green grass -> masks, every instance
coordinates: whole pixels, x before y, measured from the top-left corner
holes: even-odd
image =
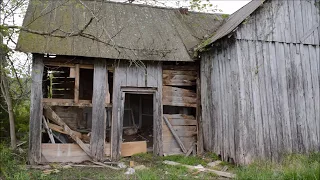
[[[320,153],[311,153],[313,154],[306,155],[296,154],[288,155],[282,162],[278,164],[265,161],[257,161],[247,166],[238,168],[237,175],[238,179],[255,180],[255,179],[260,180],[278,179],[281,180],[320,180]]]

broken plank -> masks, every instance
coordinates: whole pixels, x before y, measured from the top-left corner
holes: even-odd
[[[91,153],[88,145],[84,144],[80,138],[76,136],[76,135],[75,131],[71,130],[67,124],[52,110],[49,106],[45,105],[42,107],[44,108],[44,112],[45,116],[51,120],[64,128],[64,130],[84,151],[85,152],[91,157]]]
[[[163,70],[163,76],[167,76],[182,75],[197,76],[197,72],[195,71],[191,71],[175,70]]]
[[[196,106],[197,101],[196,97],[190,97],[176,96],[172,96],[166,95],[168,96],[163,96],[163,101],[170,103],[177,104],[181,103],[186,104],[195,104]]]
[[[183,103],[173,102],[163,101],[163,105],[169,106],[173,106],[186,107],[191,107],[196,108],[197,106],[197,104]]]
[[[172,126],[167,118],[168,117],[163,116],[163,118],[167,126],[168,127],[175,138],[181,149],[184,153],[188,153],[187,152],[186,148],[185,148],[183,143],[181,141],[179,137],[176,133],[172,127]]]
[[[219,176],[230,178],[235,178],[236,176],[236,175],[231,173],[219,171],[205,168],[199,168],[194,166],[186,165],[179,163],[171,161],[163,161],[164,164],[176,166],[182,166],[192,170],[197,170],[207,172],[211,172],[217,174]]]
[[[169,86],[163,86],[163,96],[172,96],[189,97],[197,97],[196,93],[194,91],[182,88]]]
[[[44,116],[42,116],[43,118],[42,117],[43,121],[44,127],[46,130],[48,134],[49,138],[51,142],[51,143],[55,144],[55,141],[53,136],[52,133],[51,129],[48,127],[48,124]]]
[[[64,131],[63,127],[50,123],[48,123],[48,127],[53,130],[55,131],[63,134],[67,134],[68,133]],[[74,133],[77,137],[82,138],[82,134],[76,131],[74,131]]]
[[[195,117],[191,115],[179,114],[163,114],[169,119],[184,119],[195,120]]]
[[[192,120],[176,119],[169,119],[170,122],[172,126],[190,126],[195,125],[193,126],[197,125],[197,121],[196,120]]]

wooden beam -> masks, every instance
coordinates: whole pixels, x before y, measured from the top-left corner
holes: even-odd
[[[220,171],[215,170],[211,169],[203,168],[199,168],[194,166],[186,165],[179,163],[171,161],[163,161],[164,164],[176,166],[183,166],[187,168],[192,170],[196,170],[201,171],[214,173],[218,175],[219,176],[230,178],[235,178],[236,176],[236,175],[231,173]]]
[[[168,117],[163,116],[165,122],[167,126],[170,130],[172,134],[175,138],[181,149],[184,153],[188,153],[187,152],[186,148],[185,148],[183,143],[181,141],[179,137],[174,130],[172,126],[167,118]]]
[[[79,102],[79,90],[80,74],[80,68],[79,64],[76,64],[75,67],[75,80],[74,84],[75,82],[74,87],[74,102],[77,103]]]
[[[92,128],[90,145],[91,149],[91,153],[93,157],[94,160],[99,161],[103,161],[104,159],[104,153],[106,130],[106,115],[105,102],[105,98],[101,98],[106,96],[106,83],[107,79],[106,70],[107,72],[106,65],[106,60],[104,59],[95,59],[94,64],[94,78],[93,82],[92,113]]]
[[[42,96],[42,82],[44,65],[43,64],[43,55],[39,54],[33,54],[32,71],[31,100],[30,110],[29,143],[29,152],[28,157],[30,164],[36,164],[41,162],[41,141],[42,111],[42,102],[41,104]]]
[[[200,74],[200,70],[198,70],[196,83],[197,89],[196,88],[197,102],[196,112],[197,128],[197,141],[196,145],[197,149],[197,154],[201,155],[204,151],[203,138],[203,128],[202,124],[201,109],[201,87]]]
[[[48,123],[48,126],[50,129],[63,134],[67,134],[68,136],[68,133],[64,131],[63,127],[50,123]],[[74,131],[73,133],[79,138],[81,139],[82,138],[82,134],[80,132]]]
[[[88,146],[82,142],[82,141],[76,134],[76,132],[69,128],[69,126],[53,111],[49,106],[45,105],[44,106],[44,113],[46,117],[54,122],[59,125],[63,127],[64,131],[78,144],[84,151],[86,153],[91,157],[91,153]]]
[[[46,130],[51,141],[51,143],[55,144],[55,142],[54,138],[52,134],[52,132],[48,125],[47,121],[43,115],[43,119],[42,117],[43,121],[44,127]]]

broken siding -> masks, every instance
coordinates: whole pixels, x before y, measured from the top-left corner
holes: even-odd
[[[316,45],[320,45],[320,17],[319,0],[268,0],[260,7],[241,24],[236,32],[237,36],[237,39],[255,40],[266,41],[271,41],[291,43],[299,43]]]
[[[270,159],[277,161],[286,153],[305,153],[318,150],[320,142],[320,116],[319,112],[320,92],[319,84],[320,72],[319,63],[320,47],[313,45],[293,44],[244,40],[237,40],[233,43],[227,42],[221,50],[215,49],[202,55],[202,69],[201,73],[202,85],[202,93],[208,94],[212,91],[212,96],[202,97],[202,113],[205,143],[209,143],[204,147],[221,155],[224,160],[231,158],[237,163],[248,163],[257,158]]]

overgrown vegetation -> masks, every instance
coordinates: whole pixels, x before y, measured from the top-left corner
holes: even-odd
[[[238,179],[253,180],[281,179],[282,180],[320,180],[320,153],[312,153],[308,155],[295,154],[289,155],[282,161],[283,162],[278,164],[270,162],[263,161],[259,161],[255,162],[248,166],[238,168],[237,175]]]

